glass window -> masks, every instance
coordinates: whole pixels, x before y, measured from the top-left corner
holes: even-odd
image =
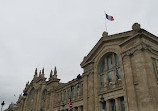
[[[115,54],[114,53],[115,57],[115,62],[117,66],[120,65],[119,57]]]
[[[112,54],[111,54],[107,56],[108,68],[109,69],[113,67],[113,63]]]
[[[117,79],[121,79],[121,72],[120,68],[117,68],[116,71]]]
[[[111,101],[111,107],[112,111],[116,111],[116,109],[115,100],[113,98]]]
[[[120,99],[121,107],[121,111],[125,111],[125,107],[124,98],[122,96]]]
[[[104,84],[108,82],[114,82],[115,84],[115,80],[112,78],[116,78],[120,80],[121,80],[121,75],[120,62],[119,57],[116,55],[118,54],[112,53],[107,54],[109,55],[103,56],[105,58],[102,58],[101,64],[99,69],[100,75],[100,79],[101,87],[104,87]],[[103,78],[105,77],[104,76],[108,78],[104,79]],[[117,77],[112,77],[115,75]],[[103,80],[108,80],[106,81]]]
[[[105,100],[102,104],[102,111],[106,111],[106,103]]]
[[[81,86],[81,95],[83,95],[83,83]]]
[[[105,67],[105,60],[103,60],[101,66],[101,72],[104,72],[106,70]]]
[[[80,85],[78,83],[77,88],[77,97],[79,95],[79,91]]]
[[[103,73],[100,77],[101,81],[101,87],[104,87],[104,75]]]
[[[72,87],[72,99],[74,96],[74,87]]]
[[[108,82],[112,82],[112,79],[113,71],[109,71],[111,72],[108,72]]]
[[[83,111],[83,106],[81,106],[80,109],[80,111]]]
[[[66,98],[66,91],[64,91],[64,101]]]

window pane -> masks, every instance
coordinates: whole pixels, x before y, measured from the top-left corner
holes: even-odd
[[[83,89],[84,91],[83,87],[83,83],[81,86],[81,95],[83,95]]]
[[[116,72],[117,79],[121,79],[121,71],[119,67],[118,69],[117,67]]]
[[[125,111],[125,109],[124,98],[122,97],[120,98],[121,106],[121,111]]]
[[[101,83],[101,87],[104,87],[104,75],[103,73],[100,77]]]
[[[116,109],[115,100],[113,98],[111,101],[111,107],[112,111],[116,111]]]
[[[116,65],[120,65],[119,56],[118,58],[117,54],[115,54],[115,59]]]
[[[102,111],[106,111],[106,102],[103,102],[102,105]]]
[[[113,63],[112,54],[111,54],[107,56],[108,68],[109,69],[113,67]]]
[[[113,71],[109,71],[111,72],[108,72],[108,81],[111,82],[112,82],[112,79]]]
[[[106,60],[102,61],[101,67],[100,71],[101,69],[101,72],[104,72],[105,70],[105,61]]]

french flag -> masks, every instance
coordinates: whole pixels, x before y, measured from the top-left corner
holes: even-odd
[[[107,15],[106,13],[106,18],[111,21],[115,21],[114,20],[113,16]]]

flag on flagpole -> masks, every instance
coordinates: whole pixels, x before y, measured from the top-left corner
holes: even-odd
[[[111,20],[109,21],[114,21],[114,17],[107,14],[104,15],[106,15],[106,19]]]

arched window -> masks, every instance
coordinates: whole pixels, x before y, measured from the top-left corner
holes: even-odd
[[[116,80],[121,80],[121,74],[120,65],[119,56],[118,58],[117,54],[113,53],[109,53],[104,56],[103,57],[101,60],[100,65],[100,69],[99,67],[100,71],[100,75],[101,87],[104,87],[105,82],[106,83],[110,83],[114,82]],[[115,77],[115,80],[114,79]]]

